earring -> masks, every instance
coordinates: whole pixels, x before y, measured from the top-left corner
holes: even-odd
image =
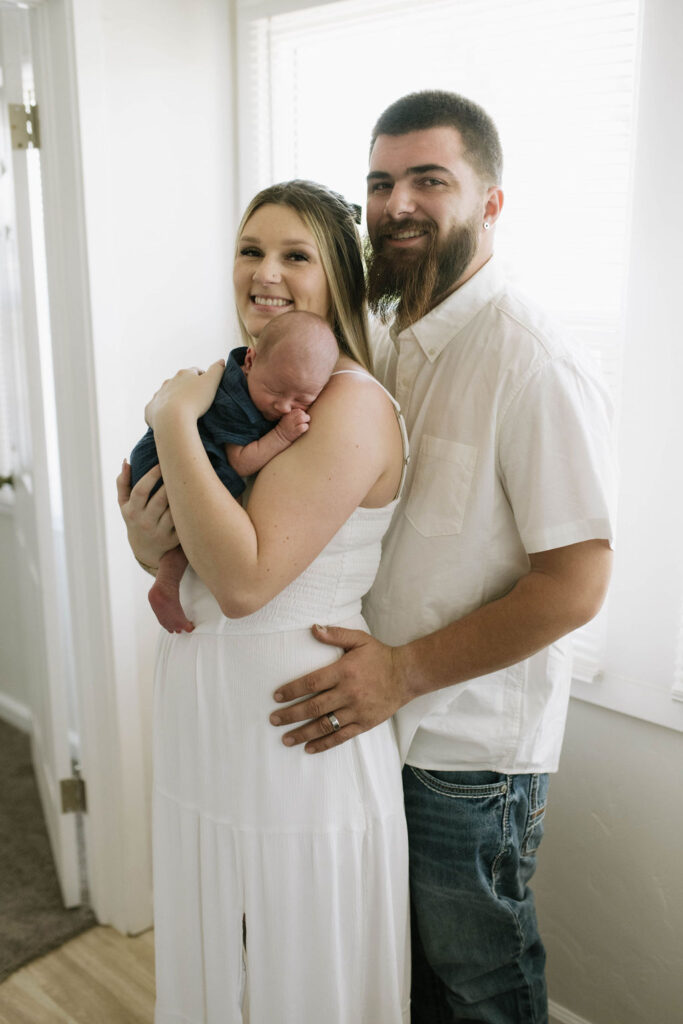
[[[489,230],[491,226],[489,221],[485,221],[483,225],[483,226],[485,230]]]

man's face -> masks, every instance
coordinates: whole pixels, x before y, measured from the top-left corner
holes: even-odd
[[[418,319],[476,271],[490,255],[483,228],[488,191],[466,158],[460,133],[455,128],[439,127],[397,136],[379,135],[372,150],[368,179],[367,224],[373,254],[370,258],[369,285],[371,306],[382,308],[382,298],[400,297],[399,320],[402,326]]]

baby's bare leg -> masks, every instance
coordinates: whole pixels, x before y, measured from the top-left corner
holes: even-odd
[[[162,556],[155,581],[148,594],[149,601],[161,625],[169,632],[176,633],[184,631],[190,632],[195,628],[185,615],[180,602],[179,593],[180,580],[188,563],[182,548],[178,546]]]

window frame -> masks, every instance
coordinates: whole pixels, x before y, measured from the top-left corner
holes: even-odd
[[[620,474],[615,570],[608,607],[594,627],[595,642],[580,651],[571,692],[575,698],[683,732],[683,531],[677,528],[675,510],[683,499],[683,462],[675,449],[674,438],[683,436],[683,412],[672,382],[683,381],[683,346],[676,345],[677,239],[683,235],[683,211],[670,198],[671,162],[683,169],[683,137],[669,128],[679,120],[674,97],[683,94],[683,64],[677,58],[676,41],[683,37],[683,9],[673,0],[639,4],[639,44],[627,252],[628,266],[623,305],[625,336],[614,373],[620,382],[617,401],[618,447]],[[254,19],[332,4],[338,0],[237,0],[238,96],[252,87],[254,69],[239,58],[248,52],[249,25]],[[243,204],[250,198],[252,136],[244,118],[238,116],[240,157],[238,193]],[[652,495],[666,507],[659,516],[654,513]],[[657,296],[654,309],[647,293]]]

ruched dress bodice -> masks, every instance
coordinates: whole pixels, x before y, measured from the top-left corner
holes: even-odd
[[[357,508],[306,570],[258,612],[236,619],[226,619],[215,599],[191,568],[187,569],[181,585],[181,602],[186,613],[195,626],[195,634],[261,634],[306,628],[317,622],[328,625],[344,623],[360,614],[362,597],[367,593],[375,577],[379,563],[382,539],[387,530],[397,503],[396,501],[380,508]]]

